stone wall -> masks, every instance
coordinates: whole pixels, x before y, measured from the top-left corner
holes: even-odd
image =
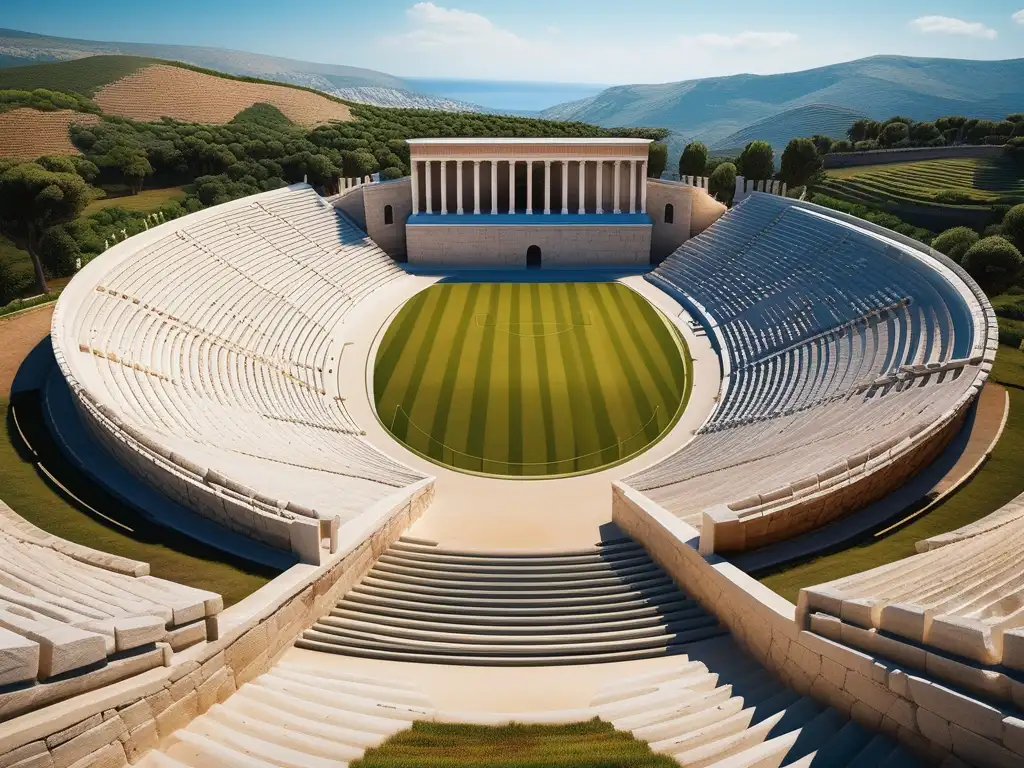
[[[364,195],[367,185],[361,185],[344,191],[331,201],[333,206],[343,212],[365,232],[367,227],[364,205]]]
[[[697,531],[636,492],[617,484],[613,485],[613,520],[618,527],[638,541],[689,595],[718,616],[737,640],[765,667],[793,689],[839,711],[867,727],[886,732],[923,756],[937,762],[948,758],[950,766],[963,765],[956,758],[982,768],[993,766],[1008,768],[1024,764],[1024,720],[899,667],[891,661],[876,658],[801,628],[795,621],[796,607],[718,556],[702,556],[696,549]]]
[[[361,516],[342,528],[338,552],[320,566],[297,565],[249,597],[217,616],[215,639],[170,657],[169,666],[153,669],[123,681],[0,723],[0,768],[118,768],[137,761],[176,730],[232,694],[238,687],[270,669],[301,632],[321,617],[370,569],[377,559],[431,503],[433,480],[422,481],[413,496],[399,505]]]
[[[546,224],[530,225],[508,224],[464,225],[410,224],[406,228],[409,263],[454,266],[484,266],[525,267],[528,247],[536,245],[541,249],[543,267],[567,267],[604,265],[639,267],[650,263],[652,225],[568,225]]]
[[[727,206],[717,200],[709,194],[695,194],[692,199],[691,206],[690,237],[694,237],[707,229],[727,211]]]
[[[656,263],[664,259],[690,237],[692,204],[697,192],[703,192],[696,187],[650,179],[647,182],[647,211],[653,222],[651,245],[651,259]],[[665,222],[668,205],[672,205],[672,223]]]
[[[831,153],[823,156],[824,168],[827,169],[939,159],[966,158],[990,158],[1003,156],[1004,150],[1002,146],[967,145],[962,146],[923,148],[905,148],[843,153]]]
[[[978,389],[973,389],[945,420],[932,426],[915,437],[895,446],[882,445],[875,451],[849,457],[830,471],[798,480],[762,495],[705,510],[701,525],[700,552],[734,553],[756,549],[812,531],[865,507],[899,488],[937,458],[959,431]]]
[[[406,221],[412,212],[411,179],[405,178],[369,185],[362,187],[363,216],[365,230],[371,239],[392,258],[403,260],[406,256]],[[392,209],[392,224],[385,223],[385,208],[390,205]]]

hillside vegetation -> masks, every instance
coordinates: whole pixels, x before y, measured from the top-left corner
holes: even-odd
[[[89,98],[105,86],[157,62],[153,59],[133,56],[121,56],[101,55],[73,61],[55,62],[15,67],[0,68],[0,90],[14,89],[25,90],[44,89],[79,94]]]
[[[960,158],[869,166],[829,170],[824,181],[816,185],[816,189],[837,198],[876,206],[894,200],[955,205],[1012,205],[1024,201],[1024,181],[1013,164],[1005,159]]]
[[[775,149],[781,151],[794,136],[810,137],[814,135],[843,136],[854,122],[865,117],[864,113],[854,110],[826,104],[814,104],[791,109],[761,120],[711,144],[710,149],[721,151],[740,150],[752,141],[761,140],[769,142]]]

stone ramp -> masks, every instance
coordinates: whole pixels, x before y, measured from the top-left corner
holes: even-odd
[[[582,550],[552,553],[472,552],[444,549],[429,542],[405,538],[393,545],[360,583],[295,643],[298,648],[393,661],[492,666],[562,665],[633,660],[682,652],[686,644],[726,634],[716,618],[683,594],[669,576],[636,543],[625,537]]]
[[[674,757],[682,766],[748,767],[771,768],[785,765],[863,768],[913,768],[921,763],[901,746],[786,688],[726,637],[693,644],[693,653],[673,657],[673,665],[627,677],[613,675],[616,665],[608,665],[609,679],[586,708],[531,712],[497,712],[437,709],[417,686],[397,681],[406,665],[382,664],[379,673],[390,678],[367,677],[288,658],[167,739],[159,751],[149,753],[137,764],[147,768],[204,768],[211,765],[259,768],[274,766],[343,768],[372,747],[418,720],[496,725],[512,722],[556,724],[601,718],[649,743],[653,750]]]

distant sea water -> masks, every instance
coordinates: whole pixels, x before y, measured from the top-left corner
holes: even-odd
[[[570,83],[416,78],[402,78],[419,92],[472,103],[495,110],[526,114],[534,114],[557,104],[593,96],[608,87],[603,85]]]

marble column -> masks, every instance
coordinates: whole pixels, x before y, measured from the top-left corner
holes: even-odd
[[[533,196],[532,169],[533,161],[526,161],[526,211],[527,215],[533,215]]]
[[[648,164],[646,160],[642,162],[641,167],[640,181],[641,187],[640,193],[641,197],[640,204],[640,209],[641,213],[646,213],[647,187],[647,172]]]
[[[474,161],[474,214],[481,214],[480,201],[480,161]]]
[[[579,196],[578,213],[582,215],[586,213],[585,200],[585,183],[586,179],[585,166],[585,160],[579,160],[578,184]]]
[[[498,215],[498,184],[497,161],[492,159],[490,162],[490,171],[491,183],[490,187],[491,191],[491,215]]]
[[[427,160],[424,164],[425,168],[425,195],[426,199],[425,204],[425,214],[432,214],[432,192],[431,165],[431,161]]]
[[[509,174],[508,179],[508,201],[508,212],[511,214],[515,213],[515,170],[516,164],[514,160],[510,160],[508,163],[508,170]]]
[[[569,161],[561,161],[561,168],[562,194],[562,201],[561,213],[564,215],[568,214],[568,191]]]
[[[440,163],[440,184],[441,188],[440,193],[441,201],[440,203],[441,209],[440,211],[441,215],[447,215],[448,211],[447,196],[447,161],[442,160]]]
[[[596,214],[603,214],[603,171],[604,163],[600,160],[596,162]]]
[[[464,215],[463,174],[463,161],[459,159],[456,163],[457,181],[456,185],[457,191],[457,211],[458,215]]]
[[[614,175],[613,192],[614,196],[613,207],[613,212],[617,214],[621,213],[621,200],[620,173],[621,161],[616,160],[614,164]]]
[[[544,182],[544,215],[551,215],[551,167],[552,161],[546,159],[544,162],[545,169]]]
[[[418,161],[411,161],[411,180],[412,202],[412,215],[419,215],[419,186]],[[345,182],[347,189],[347,178]]]
[[[629,187],[630,191],[629,211],[632,215],[636,213],[636,186],[637,182],[636,175],[636,160],[630,160],[630,183]]]

